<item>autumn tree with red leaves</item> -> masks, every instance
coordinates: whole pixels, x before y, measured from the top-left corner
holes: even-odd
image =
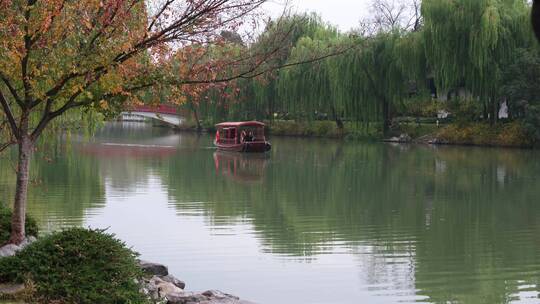
[[[198,93],[188,91],[201,85],[220,84],[236,79],[254,77],[277,67],[266,64],[279,52],[285,38],[289,33],[285,31],[264,48],[241,52],[234,48],[222,48],[228,52],[227,56],[212,56],[216,48],[228,43],[221,33],[226,32],[233,33],[255,25],[260,6],[267,0],[160,0],[156,1],[130,0],[0,0],[0,133],[5,142],[0,145],[0,151],[12,145],[18,145],[17,174],[10,243],[19,244],[26,238],[24,228],[29,176],[29,164],[38,138],[53,123],[72,109],[80,108],[101,109],[111,106],[122,108],[131,103],[141,102],[141,92],[151,96],[159,96],[160,90],[166,89],[176,94],[171,101],[181,103],[186,97]],[[159,103],[158,99],[151,102]]]

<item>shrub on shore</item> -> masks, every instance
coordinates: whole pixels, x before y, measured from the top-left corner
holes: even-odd
[[[139,291],[139,286],[135,279],[142,277],[142,273],[136,262],[136,254],[112,235],[100,230],[91,230],[75,228],[52,234],[40,239],[19,252],[16,256],[0,259],[0,282],[25,283],[31,290],[29,299],[23,299],[32,303],[73,303],[84,304],[97,303],[104,304],[129,303],[133,304],[147,303],[146,299]]]
[[[317,121],[307,122],[285,121],[276,121],[267,124],[267,130],[269,134],[274,135],[309,137],[341,138],[345,132],[345,130],[339,130],[337,127],[335,122],[331,121]]]
[[[11,222],[12,212],[10,208],[4,207],[0,202],[0,245],[6,243],[9,239],[11,232]],[[27,214],[26,218],[25,229],[27,235],[38,237],[38,227],[36,222],[31,216],[30,218]]]
[[[342,129],[338,128],[335,121],[324,120],[320,120],[308,122],[300,122],[292,120],[278,120],[271,122],[266,122],[266,131],[268,135],[299,137],[316,137],[323,138],[344,139],[348,141],[375,141],[381,138],[380,130],[378,130],[372,123],[367,130],[365,125],[359,125],[353,122],[344,122],[344,128]]]
[[[488,124],[484,123],[454,124],[448,126],[440,130],[437,134],[437,138],[445,142],[455,144],[489,146],[518,147],[530,147],[532,143],[524,126],[519,122],[512,122],[508,123],[503,123],[492,126]]]

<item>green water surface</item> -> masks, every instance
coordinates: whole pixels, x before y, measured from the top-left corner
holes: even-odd
[[[539,303],[540,253],[540,155],[537,151],[479,148],[414,146],[354,143],[314,139],[272,138],[273,150],[267,156],[220,153],[212,148],[210,136],[175,132],[141,123],[110,123],[92,139],[74,134],[41,144],[32,163],[32,184],[29,196],[29,212],[36,217],[44,232],[71,226],[106,228],[142,254],[142,258],[167,264],[173,274],[186,281],[188,290],[219,289],[262,304],[333,303]],[[11,201],[14,184],[14,153],[0,157],[0,201]]]

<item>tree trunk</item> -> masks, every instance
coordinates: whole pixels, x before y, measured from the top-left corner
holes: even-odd
[[[390,113],[389,104],[386,98],[384,99],[383,100],[382,112],[383,116],[383,136],[387,136],[389,132],[391,123],[390,117]]]
[[[276,97],[274,94],[276,88],[276,84],[274,79],[272,82],[271,80],[271,86],[270,88],[272,93],[270,94],[269,107],[269,118],[272,123],[274,121],[274,117],[275,109],[274,110],[275,105],[275,101]]]
[[[495,125],[497,123],[498,115],[498,103],[497,98],[493,97],[491,99],[491,105],[490,103],[491,108],[490,110],[491,114],[490,119],[490,123],[491,125]]]
[[[337,127],[340,131],[341,132],[344,128],[344,124],[340,117],[340,116],[337,112],[334,106],[332,106],[331,111],[332,109],[332,114]]]
[[[194,104],[191,104],[191,108],[193,112],[195,121],[196,121],[197,127],[197,131],[200,132],[202,131],[202,127],[200,123],[199,117],[195,106]]]
[[[15,244],[19,244],[25,239],[25,231],[27,196],[29,177],[29,167],[33,149],[33,143],[29,135],[23,135],[20,139],[18,144],[19,152],[17,172],[16,189],[11,228],[11,234],[9,243]]]

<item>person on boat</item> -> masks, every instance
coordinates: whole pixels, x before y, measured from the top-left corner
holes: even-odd
[[[246,140],[247,134],[245,130],[242,130],[240,138],[242,143],[246,142]]]
[[[254,136],[252,131],[249,131],[249,132],[245,138],[245,141],[248,142],[252,142],[254,140]]]

